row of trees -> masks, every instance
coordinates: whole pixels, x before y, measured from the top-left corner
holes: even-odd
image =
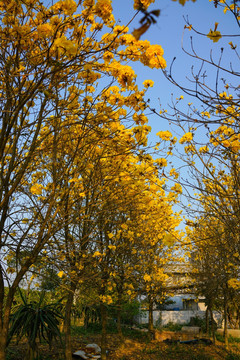
[[[186,94],[194,99],[188,106],[188,112],[184,111],[180,104],[183,98],[172,104],[172,116],[163,112],[163,116],[168,119],[184,132],[179,142],[184,145],[185,158],[180,150],[181,156],[184,160],[188,170],[188,179],[181,178],[182,186],[187,189],[188,199],[191,206],[187,208],[188,217],[186,231],[186,247],[190,252],[190,259],[193,263],[197,294],[205,296],[207,306],[210,313],[216,308],[224,313],[224,332],[226,345],[228,321],[234,326],[239,327],[239,307],[240,283],[239,278],[240,244],[239,233],[240,189],[239,156],[240,152],[239,117],[240,104],[239,99],[239,56],[237,42],[239,38],[240,16],[240,8],[238,0],[230,2],[223,0],[213,2],[216,8],[220,7],[227,16],[232,16],[236,26],[236,32],[224,34],[217,31],[218,24],[208,33],[201,33],[187,20],[185,28],[192,31],[197,36],[205,36],[207,41],[212,41],[216,43],[227,40],[220,49],[216,44],[209,56],[203,57],[198,54],[198,49],[194,42],[194,36],[191,40],[191,50],[182,49],[193,59],[195,65],[192,69],[192,76],[187,87],[177,82],[174,72],[174,63],[170,73],[164,71],[165,76]],[[213,84],[207,74],[217,73]],[[224,57],[224,53],[230,51],[230,61]],[[220,56],[215,60],[217,51],[220,51]]]
[[[106,306],[114,303],[121,314],[121,305],[127,298],[135,297],[138,288],[148,294],[150,309],[166,278],[162,267],[174,258],[174,246],[181,236],[175,229],[180,221],[178,214],[174,214],[172,208],[182,190],[178,182],[165,192],[166,180],[162,170],[167,166],[166,153],[171,151],[176,140],[169,131],[159,131],[161,152],[152,155],[147,145],[147,136],[150,131],[145,111],[149,106],[145,99],[146,92],[154,83],[147,79],[140,88],[136,82],[136,75],[129,62],[139,61],[150,68],[164,69],[166,65],[161,45],[153,45],[129,33],[128,27],[116,24],[112,13],[111,0],[86,1],[62,0],[47,8],[39,0],[0,1],[0,60],[1,72],[0,99],[1,105],[0,162],[0,360],[5,358],[11,309],[17,289],[25,277],[29,284],[36,285],[38,280],[43,288],[47,270],[51,268],[64,300],[65,359],[71,359],[70,325],[72,305],[77,292],[91,290],[101,307],[103,331],[102,358],[105,359]],[[229,68],[222,67],[220,62],[200,58],[192,47],[191,56],[204,63],[199,73],[193,74],[194,90],[181,88],[185,92],[200,99],[204,107],[199,111],[191,105],[187,115],[173,103],[173,120],[185,132],[179,143],[185,145],[186,160],[195,182],[192,186],[199,190],[200,215],[194,219],[192,230],[187,229],[187,243],[191,242],[197,274],[205,274],[199,283],[199,292],[205,294],[210,311],[221,299],[227,315],[231,298],[231,305],[237,302],[239,287],[239,147],[239,99],[237,78],[239,74],[231,64]],[[217,69],[216,87],[211,88],[201,76],[205,62]],[[239,8],[237,0],[230,4],[223,0],[214,2],[215,7],[223,6],[225,12],[232,13],[239,27]],[[148,16],[147,7],[152,1],[134,1],[134,8]],[[207,131],[203,145],[196,141],[198,128],[202,123]],[[222,38],[216,27],[205,36],[216,42]],[[219,85],[222,71],[231,77],[231,82],[225,80]],[[235,43],[229,42],[237,62],[239,58]],[[165,72],[168,79],[176,85],[173,74]],[[172,169],[169,176],[178,181],[176,172]],[[187,22],[186,26],[192,31],[197,31]],[[211,268],[212,277],[207,276]]]
[[[175,186],[167,194],[164,189],[166,180],[159,175],[168,163],[163,155],[152,156],[147,148],[148,120],[144,112],[147,107],[144,95],[154,82],[146,79],[141,88],[137,86],[135,73],[128,63],[138,61],[151,68],[164,68],[166,64],[161,46],[137,39],[131,34],[126,26],[118,25],[114,19],[110,0],[86,1],[61,0],[48,7],[38,0],[0,1],[0,74],[1,78],[0,93],[0,250],[0,359],[5,360],[11,310],[18,287],[26,280],[29,286],[38,286],[37,281],[46,285],[46,270],[51,268],[63,298],[65,307],[64,314],[65,360],[72,358],[70,333],[71,311],[76,292],[93,289],[97,302],[101,305],[103,332],[102,359],[105,359],[106,305],[116,303],[120,314],[123,301],[135,295],[135,291],[141,286],[152,301],[164,281],[163,266],[171,257],[173,244],[180,238],[175,229],[180,220],[178,214],[174,214],[172,208],[181,189]],[[146,11],[150,1],[137,1],[134,5],[138,11]]]

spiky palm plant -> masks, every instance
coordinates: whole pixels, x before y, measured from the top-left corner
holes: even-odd
[[[39,355],[38,348],[38,342],[45,340],[51,348],[52,339],[59,338],[61,342],[61,334],[59,328],[59,321],[62,317],[60,310],[60,303],[45,304],[43,303],[44,297],[44,293],[41,293],[39,301],[32,301],[28,302],[25,296],[20,292],[23,303],[16,308],[12,315],[10,324],[9,337],[9,342],[14,334],[19,339],[26,337],[28,341],[28,352],[26,358],[29,360],[33,360],[38,359]]]

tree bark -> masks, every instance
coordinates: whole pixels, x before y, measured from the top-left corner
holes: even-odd
[[[121,286],[118,292],[117,309],[117,329],[119,337],[122,338],[123,334],[122,333],[121,318],[122,308],[122,286]]]
[[[226,294],[224,294],[224,329],[223,333],[224,337],[224,342],[227,349],[228,349],[228,324],[227,311],[227,307],[228,307]]]
[[[205,313],[205,317],[206,329],[206,333],[209,338],[209,307],[208,305]]]
[[[118,335],[121,339],[123,335],[122,333],[121,318],[121,310],[122,312],[121,306],[122,305],[118,304],[117,309],[117,327]]]
[[[6,352],[8,340],[8,334],[10,317],[12,304],[14,295],[16,290],[15,283],[9,290],[7,295],[6,298],[6,302],[5,307],[3,303],[0,304],[1,308],[0,329],[0,360],[5,360],[6,358]]]
[[[214,320],[212,308],[210,308],[211,324],[211,330],[213,342],[215,345],[216,340],[215,333],[215,322]]]
[[[71,311],[74,298],[74,296],[76,289],[76,284],[72,281],[71,284],[68,294],[67,302],[65,308],[64,327],[63,325],[65,343],[64,344],[64,350],[65,360],[72,360],[72,356],[71,337]]]
[[[151,295],[148,296],[149,306],[149,317],[148,328],[149,334],[151,338],[151,340],[154,336],[153,318],[153,299]]]
[[[0,360],[5,360],[6,358],[6,352],[7,338],[6,329],[2,328],[0,330]]]
[[[102,302],[100,306],[101,310],[101,318],[102,328],[101,345],[101,360],[106,360],[107,358],[107,321],[107,309],[106,307]]]

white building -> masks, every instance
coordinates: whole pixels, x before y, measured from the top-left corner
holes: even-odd
[[[193,280],[191,277],[191,264],[179,264],[175,265],[170,265],[167,267],[165,272],[169,275],[166,286],[166,291],[171,294],[168,300],[171,300],[166,303],[161,310],[153,310],[153,317],[154,325],[159,325],[163,326],[169,323],[186,324],[190,322],[191,318],[197,317],[204,318],[206,313],[206,306],[203,297],[198,299],[194,293],[194,285]],[[140,324],[148,323],[148,311],[143,309],[141,315],[137,317],[137,322]],[[215,311],[213,315],[219,327],[221,324],[221,315]]]

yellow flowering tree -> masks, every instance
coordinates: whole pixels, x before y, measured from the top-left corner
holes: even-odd
[[[214,212],[222,209],[213,209],[212,201],[209,195],[209,202],[204,198],[204,207],[208,216],[204,215],[195,220],[187,231],[188,235],[188,240],[191,244],[192,258],[192,263],[194,268],[193,275],[195,282],[195,290],[198,295],[205,297],[205,303],[207,307],[207,319],[209,312],[213,321],[212,309],[216,309],[222,312],[224,323],[224,332],[225,344],[228,345],[228,338],[227,331],[229,322],[233,326],[238,325],[239,307],[239,263],[238,242],[233,237],[228,226],[230,224],[223,224],[222,219],[223,213],[218,215]],[[215,341],[215,330],[212,320],[212,331],[213,338]],[[231,242],[231,248],[228,246]]]
[[[199,292],[205,295],[210,310],[218,304],[224,314],[225,322],[225,336],[226,342],[227,314],[237,301],[239,294],[238,284],[239,270],[239,190],[239,152],[240,148],[239,127],[239,98],[238,94],[239,78],[239,57],[236,41],[239,35],[240,8],[237,2],[222,0],[213,2],[208,6],[214,6],[223,10],[226,16],[232,16],[236,26],[236,33],[231,35],[220,32],[221,24],[216,23],[210,30],[206,29],[206,33],[201,33],[188,21],[185,26],[185,31],[193,31],[192,51],[183,50],[202,65],[195,73],[193,66],[191,83],[186,87],[175,80],[173,63],[170,73],[164,73],[172,83],[180,88],[183,94],[192,96],[193,100],[186,105],[182,94],[173,104],[173,113],[167,113],[162,110],[160,116],[176,124],[177,131],[183,133],[179,140],[178,156],[188,168],[188,173],[185,180],[183,175],[181,181],[188,191],[187,193],[189,205],[185,207],[188,219],[187,223],[192,224],[191,245],[195,249],[194,253]],[[210,58],[207,54],[199,56],[198,49],[194,44],[195,36],[204,36],[207,42],[213,41],[213,48]],[[215,71],[216,77],[213,82],[206,76],[211,71]],[[220,49],[220,55],[217,61],[213,54]],[[229,52],[225,63],[225,49]],[[185,105],[188,110],[183,111]],[[235,313],[240,310],[235,308]],[[170,137],[165,139],[169,141]]]
[[[122,302],[126,299],[126,294],[130,299],[136,296],[135,290],[145,274],[145,262],[150,267],[149,262],[151,258],[158,259],[159,266],[165,261],[160,257],[162,246],[169,247],[162,240],[166,231],[173,232],[179,221],[172,212],[171,205],[177,198],[177,193],[172,192],[167,196],[162,188],[165,182],[158,179],[158,170],[150,156],[138,156],[128,151],[124,140],[131,144],[135,142],[129,131],[122,126],[119,136],[102,139],[100,147],[99,142],[92,143],[88,152],[84,146],[84,154],[76,159],[73,179],[68,180],[69,197],[63,203],[62,215],[66,225],[57,233],[58,243],[54,242],[51,251],[50,262],[53,255],[58,259],[59,275],[68,291],[68,298],[66,306],[66,333],[69,329],[70,313],[73,296],[79,285],[83,286],[87,281],[87,287],[91,286],[99,297],[98,301],[101,306],[103,326],[102,337],[102,344],[103,354],[106,347],[106,309],[109,304],[116,304],[117,308],[121,309]],[[153,275],[157,266],[157,261],[151,271]],[[144,133],[139,140],[140,140],[145,141]],[[131,132],[134,137],[135,128]],[[162,285],[159,280],[158,286]]]
[[[58,217],[65,205],[67,210],[69,196],[72,186],[79,187],[78,200],[85,197],[84,188],[79,180],[75,182],[74,172],[76,167],[75,158],[77,153],[82,154],[89,149],[89,144],[96,141],[93,152],[98,150],[97,142],[107,138],[111,140],[110,145],[115,147],[113,139],[118,132],[126,132],[121,122],[131,119],[133,129],[129,135],[129,144],[125,138],[121,143],[122,152],[144,145],[149,129],[146,124],[147,120],[143,113],[146,106],[144,95],[148,85],[139,90],[135,81],[136,75],[127,62],[138,61],[151,68],[162,68],[166,66],[161,45],[151,45],[149,41],[138,41],[128,31],[128,27],[116,25],[112,12],[111,1],[87,0],[78,3],[73,0],[64,0],[56,1],[49,7],[37,0],[24,1],[9,0],[0,2],[0,27],[1,71],[0,100],[1,104],[0,137],[0,226],[1,244],[0,293],[0,359],[5,359],[5,354],[9,320],[14,293],[21,280],[31,267],[44,247],[63,226],[67,227],[70,216],[65,213],[64,224],[60,224]],[[71,143],[75,145],[75,153],[70,151]],[[87,171],[83,161],[79,167]],[[4,291],[7,283],[10,290]],[[16,266],[10,267],[10,263]]]

